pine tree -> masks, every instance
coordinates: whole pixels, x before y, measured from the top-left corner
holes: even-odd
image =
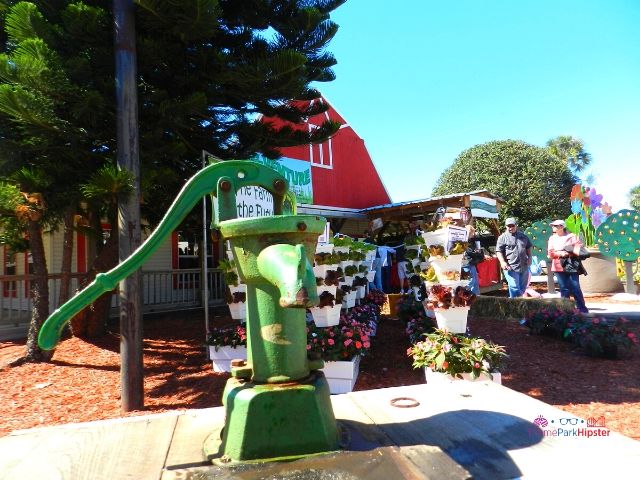
[[[136,13],[138,60],[141,169],[144,200],[143,215],[153,223],[161,217],[181,186],[199,167],[202,148],[224,159],[245,158],[257,152],[276,157],[278,147],[324,141],[340,127],[331,121],[311,133],[286,127],[278,128],[258,120],[263,116],[299,122],[328,108],[320,102],[290,102],[320,97],[311,83],[333,80],[334,57],[324,50],[337,30],[329,14],[346,0],[138,0]],[[38,221],[32,232],[40,235],[44,224],[55,225],[82,197],[81,187],[105,164],[114,164],[116,143],[114,85],[113,20],[109,3],[101,1],[50,1],[23,2],[0,0],[1,42],[4,50],[0,56],[0,179],[7,180],[24,167],[36,170],[51,180],[42,194],[48,214]],[[45,255],[32,259],[46,270]],[[39,326],[42,319],[31,320]]]

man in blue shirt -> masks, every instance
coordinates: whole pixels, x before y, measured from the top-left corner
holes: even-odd
[[[509,293],[509,298],[521,297],[527,288],[529,277],[529,268],[532,258],[532,243],[528,237],[517,228],[517,222],[515,218],[510,217],[505,220],[506,231],[498,237],[496,248],[496,253],[501,265],[502,270],[508,285]]]

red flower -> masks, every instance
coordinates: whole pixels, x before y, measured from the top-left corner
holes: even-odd
[[[447,361],[444,361],[442,365],[443,370],[444,369],[447,369],[449,364],[448,363]]]
[[[359,341],[357,341],[355,342],[355,346],[357,349],[361,349],[362,347],[362,343]]]

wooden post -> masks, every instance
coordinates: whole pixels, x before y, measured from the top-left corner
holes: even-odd
[[[118,221],[119,229],[119,259],[122,263],[141,243],[140,220],[140,182],[137,93],[137,79],[134,5],[133,0],[114,0],[114,26],[117,129],[117,161],[120,169],[130,171],[134,177],[134,191],[125,199],[119,201]],[[141,309],[140,288],[140,270],[120,282],[120,306],[121,402],[121,410],[125,412],[141,409],[144,405]]]

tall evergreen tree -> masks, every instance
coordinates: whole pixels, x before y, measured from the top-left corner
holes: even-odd
[[[153,223],[163,215],[179,188],[200,167],[199,156],[202,148],[224,159],[246,157],[257,152],[276,157],[278,147],[323,141],[337,131],[338,125],[330,121],[311,133],[258,121],[263,115],[298,122],[327,108],[320,102],[290,102],[315,98],[320,95],[310,84],[333,80],[334,57],[324,50],[337,30],[329,14],[346,0],[138,0],[136,9],[141,162],[144,216]],[[49,218],[61,218],[66,208],[81,199],[81,186],[105,164],[114,164],[116,143],[112,14],[107,3],[95,0],[23,2],[0,0],[0,15],[2,51],[0,55],[0,178],[7,179],[23,167],[35,168],[52,180],[43,192]],[[33,259],[46,268],[45,257]]]

